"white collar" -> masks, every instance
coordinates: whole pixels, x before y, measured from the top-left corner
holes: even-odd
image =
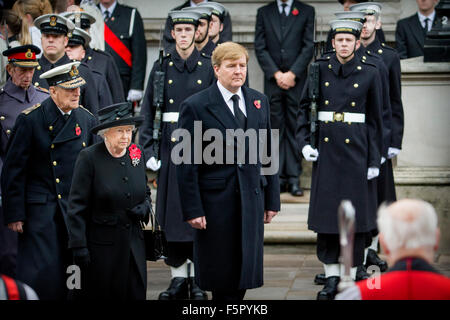
[[[66,114],[70,115],[72,111],[73,110],[71,110],[66,113],[65,113],[58,107],[58,109],[61,113],[63,116]]]
[[[195,7],[199,5],[195,3],[191,0],[190,1],[190,5],[191,7]],[[209,0],[203,0],[203,1],[198,4],[202,3],[205,3]]]
[[[426,16],[422,14],[418,11],[418,16],[421,23],[423,24],[426,18],[430,19],[431,24],[434,20],[436,13],[435,9],[429,16]]]
[[[244,101],[243,93],[241,87],[239,89],[237,93],[233,93],[231,92],[222,85],[218,79],[217,83],[219,90],[221,93],[226,103],[227,102],[232,99],[230,98],[236,94],[239,96],[241,101]]]
[[[110,15],[112,15],[117,4],[117,1],[113,1],[115,2],[108,8],[104,7],[100,2],[100,8],[103,15],[105,14],[105,11],[109,11]]]

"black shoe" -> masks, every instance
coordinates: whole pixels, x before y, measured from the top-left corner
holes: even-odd
[[[324,273],[320,273],[322,274],[316,274],[315,278],[314,279],[314,284],[319,285],[325,285],[326,281],[326,278]]]
[[[326,279],[326,283],[324,287],[317,295],[317,300],[334,300],[335,297],[338,291],[338,286],[340,279],[341,278],[336,276],[332,276],[327,278]]]
[[[290,195],[301,197],[299,196],[303,196],[303,191],[299,185],[299,183],[297,182],[289,185],[289,192],[292,194]]]
[[[359,281],[364,280],[369,278],[370,276],[367,272],[366,268],[362,265],[357,267],[356,277],[356,281]]]
[[[381,272],[385,272],[388,268],[387,262],[381,259],[373,249],[368,249],[368,252],[366,260],[366,268],[367,268],[372,265],[374,265],[378,266]]]
[[[208,300],[208,297],[206,292],[200,289],[197,285],[194,280],[194,278],[190,277],[188,281],[189,281],[189,286],[190,300]]]
[[[280,193],[288,192],[287,191],[287,184],[285,183],[281,183],[280,181]]]
[[[180,277],[176,277],[172,279],[168,289],[165,291],[161,292],[158,298],[158,300],[184,300],[189,299],[188,281],[187,278]]]

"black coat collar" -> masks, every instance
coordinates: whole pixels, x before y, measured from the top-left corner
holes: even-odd
[[[71,114],[67,121],[65,121],[64,117],[59,109],[50,97],[46,102],[42,104],[44,115],[46,122],[46,128],[49,132],[52,138],[52,143],[60,143],[65,142],[69,140],[75,139],[80,137],[82,135],[77,135],[77,131],[76,127],[79,126],[78,119],[77,115],[79,110],[77,109],[72,110]],[[84,130],[81,127],[80,130]]]
[[[336,54],[333,54],[330,59],[330,64],[332,65],[332,69],[333,73],[337,76],[342,76],[345,78],[349,76],[355,69],[359,64],[358,63],[358,56],[355,51],[355,54],[354,56],[351,60],[344,64],[341,64],[338,59],[337,60]]]
[[[172,51],[171,58],[174,63],[175,66],[179,72],[183,72],[185,68],[187,69],[189,73],[193,72],[193,71],[196,67],[197,66],[200,54],[196,48],[195,47],[192,53],[186,60],[182,59],[174,47],[174,50]]]

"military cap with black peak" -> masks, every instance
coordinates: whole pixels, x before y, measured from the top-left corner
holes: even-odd
[[[378,15],[380,14],[382,9],[382,5],[380,3],[376,2],[365,2],[356,4],[350,6],[350,11],[359,11],[363,12],[367,15]]]
[[[183,11],[193,12],[197,12],[201,14],[200,19],[205,19],[209,21],[211,19],[212,9],[209,7],[202,7],[196,6],[198,7],[187,7],[180,9]]]
[[[67,12],[61,13],[62,16],[68,19],[74,23],[76,27],[78,27],[84,30],[89,29],[91,25],[95,23],[96,21],[95,17],[88,13],[84,11],[76,11],[72,12]]]
[[[207,1],[209,2],[203,2],[197,5],[199,6],[196,7],[208,7],[212,9],[212,14],[213,14],[219,17],[219,19],[223,22],[225,15],[227,11],[225,7],[221,4],[217,2],[213,2]]]
[[[19,46],[11,48],[2,52],[3,56],[6,56],[8,60],[8,63],[12,63],[14,65],[25,68],[33,68],[38,66],[39,64],[36,57],[36,54],[39,54],[41,51],[39,47],[32,45],[22,45],[24,46]]]
[[[338,11],[340,12],[335,12],[334,14],[338,20],[348,20],[357,21],[363,23],[366,21],[364,12],[356,11]]]
[[[359,38],[361,30],[363,26],[363,24],[357,21],[347,20],[331,20],[330,24],[332,31],[332,35],[334,36],[335,34],[342,33],[347,33],[355,35],[357,39]]]
[[[75,26],[71,21],[64,17],[60,15],[56,14],[47,14],[38,17],[34,22],[35,26],[40,29],[41,33],[48,34],[63,34],[69,37],[71,36],[71,33]]]
[[[72,32],[72,37],[70,37],[68,42],[68,46],[72,46],[81,45],[85,47],[90,44],[91,39],[90,35],[85,31],[80,28],[76,27],[75,28]]]
[[[145,118],[144,116],[133,116],[133,107],[131,102],[125,102],[121,103],[117,103],[101,109],[98,112],[98,119],[100,124],[92,128],[91,131],[93,134],[97,134],[101,130],[114,127],[128,125],[135,125],[136,127],[140,126],[143,122]]]
[[[171,18],[173,25],[178,24],[192,24],[196,26],[197,26],[199,22],[197,21],[200,19],[201,15],[199,12],[191,11],[175,10],[177,11],[170,11],[169,13],[169,17]]]
[[[78,66],[81,64],[78,61],[65,64],[61,66],[56,67],[40,75],[40,79],[46,79],[49,86],[57,86],[66,89],[74,89],[86,84],[85,80],[79,75]]]

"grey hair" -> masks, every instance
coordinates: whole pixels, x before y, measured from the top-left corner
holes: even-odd
[[[105,133],[111,128],[107,128],[105,129],[100,130],[97,132],[97,136],[98,135],[104,139],[105,137]]]
[[[414,249],[422,247],[433,247],[436,243],[436,232],[438,225],[437,215],[434,208],[430,203],[420,200],[416,200],[414,204],[417,206],[417,215],[412,219],[400,219],[392,214],[391,210],[385,204],[381,205],[378,211],[378,217],[377,222],[379,230],[383,235],[386,245],[390,251],[395,251],[401,248],[410,249]]]

